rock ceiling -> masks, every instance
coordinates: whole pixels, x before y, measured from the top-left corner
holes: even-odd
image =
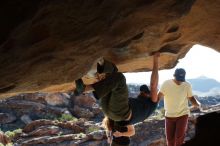
[[[24,92],[48,92],[67,91],[73,88],[73,81],[83,75],[86,82],[92,82],[92,79],[86,75],[94,69],[98,58],[104,57],[116,63],[120,71],[127,72],[150,71],[152,67],[152,58],[151,53],[155,51],[167,52],[168,51],[174,53],[161,53],[160,62],[160,69],[167,69],[172,68],[178,63],[178,59],[183,58],[185,55],[194,44],[199,44],[210,47],[220,52],[220,1],[212,0],[144,0],[61,0],[13,0],[0,2],[0,19],[1,17],[0,29],[0,96],[4,97]]]

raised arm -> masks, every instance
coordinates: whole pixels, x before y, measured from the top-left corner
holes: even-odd
[[[153,57],[153,67],[151,77],[150,83],[150,87],[151,91],[150,92],[151,96],[151,100],[154,102],[158,102],[159,99],[158,98],[157,93],[157,89],[159,77],[158,70],[158,59],[160,55],[159,52],[156,52]]]

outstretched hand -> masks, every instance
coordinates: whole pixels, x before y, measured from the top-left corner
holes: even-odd
[[[154,59],[156,57],[160,57],[160,52],[155,52],[153,53]]]

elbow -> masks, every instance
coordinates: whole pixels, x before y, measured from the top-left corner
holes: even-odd
[[[131,131],[128,136],[130,137],[135,135],[135,130],[133,131]]]
[[[134,134],[135,136],[135,129],[133,125],[129,125],[127,126],[128,130],[126,135],[129,137],[133,136]]]
[[[135,128],[133,127],[130,133],[130,136],[134,136],[135,134]]]
[[[158,95],[156,91],[151,91],[151,96],[150,94],[151,98],[151,101],[154,102],[158,102],[159,100],[159,99]]]
[[[131,136],[134,136],[135,134],[135,130],[133,131]]]

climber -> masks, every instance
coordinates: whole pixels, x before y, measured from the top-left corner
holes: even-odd
[[[141,87],[141,92],[138,98],[128,98],[128,89],[124,75],[120,71],[119,73],[115,64],[104,59],[97,63],[97,71],[96,75],[98,80],[95,84],[85,85],[81,79],[75,81],[76,87],[75,93],[80,94],[84,92],[93,92],[95,98],[100,101],[100,106],[104,114],[109,118],[115,121],[129,121],[131,125],[144,120],[151,115],[156,108],[159,100],[157,95],[158,75],[158,59],[160,55],[158,52],[153,54],[153,67],[151,76],[150,87],[150,92],[146,85]]]

